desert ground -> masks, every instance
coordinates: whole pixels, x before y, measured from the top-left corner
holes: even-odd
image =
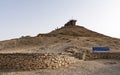
[[[120,52],[120,39],[110,37],[90,30],[78,25],[74,25],[75,23],[68,22],[62,27],[58,29],[56,29],[51,32],[47,34],[38,34],[38,35],[34,37],[28,36],[23,36],[19,38],[9,40],[1,41],[0,42],[0,53],[4,54],[5,53],[44,53],[59,54],[59,53],[67,55],[71,55],[74,53],[81,53],[81,54],[86,50],[91,51],[93,46],[103,46],[108,47],[110,48],[110,52]],[[6,69],[7,70],[0,69],[0,75],[120,75],[120,60],[110,59],[100,59],[85,61],[79,59],[72,56],[76,59],[72,60],[75,61],[74,63],[70,64],[66,67],[63,67],[55,69],[42,69],[29,71],[19,70],[20,71],[16,70]]]

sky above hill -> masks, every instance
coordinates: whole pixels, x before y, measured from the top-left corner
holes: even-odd
[[[0,0],[0,40],[5,40],[13,38],[19,38],[20,36],[24,36],[29,35],[34,36],[40,33],[47,33],[55,29],[55,28],[59,28],[65,24],[65,23],[71,19],[75,19],[77,20],[77,24],[85,27],[92,30],[109,36],[114,37],[120,38],[120,0]]]

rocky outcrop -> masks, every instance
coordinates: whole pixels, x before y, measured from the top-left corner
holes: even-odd
[[[5,70],[5,69],[10,70],[32,70],[45,69],[49,69],[47,68],[51,69],[49,68],[53,69],[57,68],[64,67],[68,66],[69,64],[74,62],[74,58],[66,55],[61,55],[49,54],[31,53],[33,54],[23,53],[25,54],[20,53],[16,53],[14,54],[0,54],[0,69]]]
[[[71,26],[76,26],[76,21],[78,20],[71,20],[64,25],[65,27],[68,26],[66,27]]]

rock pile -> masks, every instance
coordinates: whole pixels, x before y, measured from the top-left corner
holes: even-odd
[[[54,69],[62,67],[66,67],[67,66],[71,63],[75,62],[73,57],[72,57],[65,55],[60,55],[50,54],[46,54],[34,53],[30,54],[24,53],[25,54],[20,53],[17,53],[13,54],[0,54],[0,69],[4,70],[2,69],[17,70],[34,70],[43,69],[47,69],[49,68]]]

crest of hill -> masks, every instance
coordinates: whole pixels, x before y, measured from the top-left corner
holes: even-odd
[[[92,31],[84,27],[77,25],[76,24],[76,20],[71,20],[64,25],[64,26],[49,33],[47,34],[52,35],[66,35],[73,36],[86,37],[105,37],[105,35]]]

